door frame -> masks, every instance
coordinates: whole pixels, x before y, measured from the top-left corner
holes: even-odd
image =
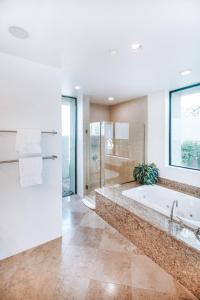
[[[75,193],[73,194],[77,194],[77,99],[76,97],[64,95],[62,93],[61,97],[63,98],[67,98],[74,99],[75,101]]]

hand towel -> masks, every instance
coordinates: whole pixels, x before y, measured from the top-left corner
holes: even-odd
[[[40,142],[41,144],[41,130],[33,129],[19,129],[18,131],[17,129],[16,144],[16,151],[18,151],[20,155],[29,154],[40,154],[41,152],[41,147]]]
[[[19,161],[19,166],[20,182],[22,188],[26,187],[39,184],[42,184],[42,157],[28,157],[24,158],[20,158]]]

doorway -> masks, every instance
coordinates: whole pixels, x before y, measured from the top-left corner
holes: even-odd
[[[62,96],[62,196],[65,197],[69,196],[73,194],[76,194],[77,190],[76,165],[77,141],[77,99],[73,97],[66,96]]]

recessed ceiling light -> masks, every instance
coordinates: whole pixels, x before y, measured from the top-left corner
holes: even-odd
[[[29,37],[29,33],[24,29],[20,27],[16,26],[10,26],[8,29],[8,30],[12,36],[13,36],[19,39],[27,39]]]
[[[78,85],[73,88],[76,90],[80,90],[82,88]]]
[[[184,76],[188,75],[192,73],[192,70],[191,69],[187,69],[182,71],[181,70],[180,75]]]
[[[117,49],[110,49],[109,53],[110,51],[110,55],[115,55],[119,52],[118,51]]]
[[[142,49],[142,45],[139,43],[135,43],[131,45],[132,50],[135,52]]]
[[[108,101],[114,101],[114,97],[108,97]]]

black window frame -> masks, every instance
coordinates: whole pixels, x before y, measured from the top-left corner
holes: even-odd
[[[180,88],[173,90],[169,92],[169,166],[191,170],[200,171],[200,169],[187,167],[185,166],[181,166],[173,164],[172,163],[172,152],[171,154],[172,142],[171,140],[172,136],[172,115],[171,117],[172,111],[172,95],[175,93],[185,90],[194,88],[198,86],[200,86],[200,83],[195,83],[197,84],[194,84]]]
[[[78,102],[77,97],[64,95],[65,94],[61,94],[61,99],[63,98],[67,98],[74,99],[75,103],[75,192],[72,194],[75,195],[77,194],[77,150],[78,152],[77,147],[78,149],[77,142],[77,134],[78,134],[77,130],[78,122],[78,116],[77,118],[78,111],[77,113],[78,109],[77,102]]]

